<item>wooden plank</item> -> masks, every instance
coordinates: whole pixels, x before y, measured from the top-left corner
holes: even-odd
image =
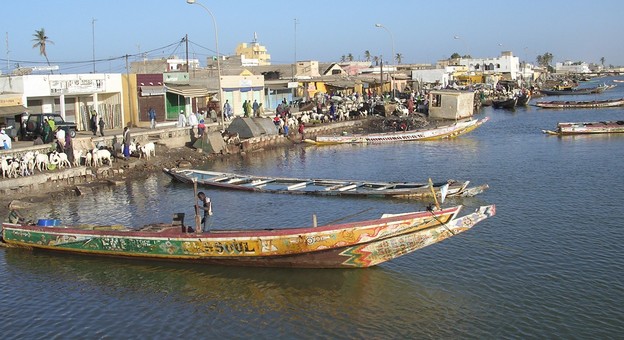
[[[291,185],[286,187],[287,190],[295,190],[300,189],[305,187],[309,184],[312,183],[308,181],[306,182],[302,182]]]

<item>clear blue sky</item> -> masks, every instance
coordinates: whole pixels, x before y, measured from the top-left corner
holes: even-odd
[[[535,61],[536,56],[549,51],[554,57],[554,62],[569,60],[599,63],[604,56],[606,65],[624,65],[624,45],[621,38],[624,33],[624,1],[614,0],[583,1],[575,0],[472,1],[448,0],[424,1],[415,0],[377,1],[304,1],[197,0],[212,11],[217,21],[220,54],[232,54],[238,42],[251,42],[256,31],[259,43],[266,46],[274,64],[291,63],[296,60],[339,61],[342,55],[352,54],[356,60],[363,60],[365,51],[388,58],[392,53],[393,40],[395,53],[402,53],[404,63],[433,63],[439,59],[447,58],[454,52],[480,57],[497,57],[501,50],[510,50],[522,60]],[[152,59],[175,55],[185,57],[185,46],[178,43],[188,33],[190,57],[198,58],[203,66],[206,57],[214,54],[215,44],[213,24],[207,12],[198,5],[188,5],[185,0],[118,1],[60,0],[38,0],[20,1],[10,0],[3,5],[3,18],[0,24],[5,39],[0,50],[0,70],[4,73],[18,63],[23,66],[44,65],[46,61],[33,46],[34,31],[43,28],[51,41],[46,50],[51,64],[61,65],[61,73],[92,72],[93,49],[95,45],[95,55],[96,63],[96,72],[125,72],[123,55],[130,55],[129,61],[137,60],[140,52]],[[387,30],[375,27],[376,23],[382,24]]]

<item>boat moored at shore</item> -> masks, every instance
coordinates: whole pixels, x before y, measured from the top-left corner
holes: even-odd
[[[249,230],[212,230],[208,232],[188,232],[188,227],[159,224],[133,228],[115,225],[101,226],[65,226],[59,223],[45,225],[3,223],[2,239],[10,246],[98,256],[181,261],[207,264],[263,267],[336,268],[358,268],[371,267],[441,241],[470,229],[480,221],[495,215],[495,205],[486,205],[471,213],[458,218],[461,206],[397,214],[385,214],[377,219],[355,222],[298,228]]]

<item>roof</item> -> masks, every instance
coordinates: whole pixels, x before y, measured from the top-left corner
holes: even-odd
[[[0,116],[12,116],[23,113],[24,112],[28,112],[29,110],[25,107],[22,105],[15,105],[13,106],[6,106],[0,107]]]
[[[170,84],[166,84],[166,91],[172,93],[180,95],[186,97],[205,97],[209,96],[209,91],[205,86],[193,85],[189,85],[175,84],[177,85]]]

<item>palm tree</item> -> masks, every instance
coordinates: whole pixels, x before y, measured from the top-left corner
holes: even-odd
[[[396,60],[398,64],[401,64],[402,60],[402,55],[401,53],[397,53],[395,57],[395,61]]]
[[[340,62],[345,62],[346,60],[346,56],[344,55],[342,55],[340,60],[342,61]]]
[[[606,57],[601,57],[600,60],[601,63],[604,70],[605,58]]]
[[[365,57],[365,61],[370,62],[371,60],[371,54],[369,50],[366,50],[364,53]]]
[[[352,53],[349,53],[347,56],[347,61],[353,61],[354,57]]]
[[[32,48],[34,48],[38,47],[39,49],[40,55],[44,56],[47,62],[48,66],[50,66],[50,63],[47,54],[46,49],[47,43],[54,44],[51,40],[49,40],[45,33],[44,27],[40,29],[42,30],[35,30],[36,33],[32,35],[35,37],[33,40],[35,43]]]
[[[379,60],[380,60],[379,56],[375,56],[373,57],[373,61],[374,61],[376,66],[379,65]]]

